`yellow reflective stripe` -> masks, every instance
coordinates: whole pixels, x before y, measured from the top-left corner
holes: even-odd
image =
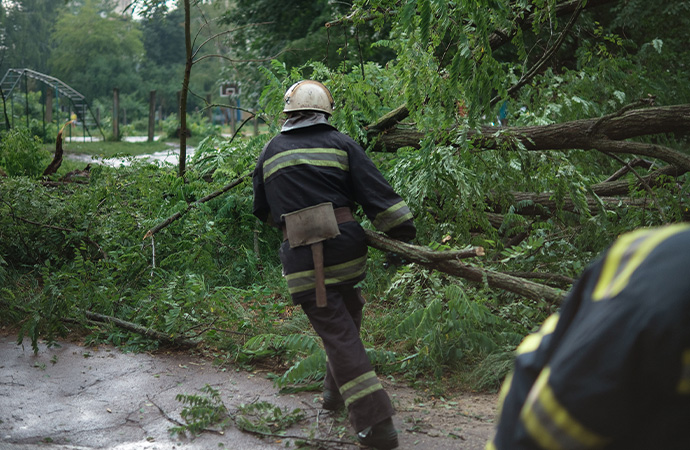
[[[350,381],[341,386],[339,390],[345,402],[346,407],[355,401],[378,390],[382,390],[383,389],[374,371],[369,371]]]
[[[690,349],[685,349],[681,355],[681,374],[679,382],[677,388],[677,393],[684,395],[690,395]]]
[[[663,228],[651,230],[647,229],[638,230],[624,235],[616,241],[607,254],[599,279],[592,295],[593,302],[614,297],[626,287],[633,273],[650,253],[665,240],[672,236],[689,228],[688,224],[675,224]]]
[[[325,281],[326,285],[334,284],[355,278],[363,274],[366,269],[366,261],[367,257],[365,256],[336,265],[328,266],[324,267]],[[288,284],[288,289],[291,294],[297,293],[309,290],[315,288],[315,274],[313,269],[310,270],[292,273],[284,276]]]
[[[518,355],[531,352],[537,350],[543,339],[547,335],[553,333],[556,327],[559,317],[559,313],[554,313],[546,319],[538,331],[525,337],[517,349],[517,353]]]
[[[585,449],[595,449],[604,447],[610,440],[587,428],[576,419],[570,413],[558,400],[548,383],[551,368],[545,367],[542,371],[534,384],[520,413],[520,418],[528,432],[543,449],[552,450]]]
[[[361,391],[345,399],[345,406],[347,407],[354,402],[359,399],[371,394],[372,393],[384,389],[380,383],[381,382],[376,382],[376,383]]]
[[[313,148],[309,149],[297,149],[280,152],[267,160],[263,163],[264,177],[264,182],[272,175],[283,168],[302,164],[306,164],[323,167],[333,167],[341,169],[344,171],[349,171],[349,160],[347,152],[343,150],[322,148]]]
[[[496,450],[496,447],[493,441],[489,441],[485,446],[485,449],[483,450]]]
[[[353,267],[359,270],[359,266],[365,265],[366,263],[367,256],[363,256],[340,264],[328,266],[324,267],[324,273],[327,275],[343,269],[347,269]],[[307,276],[310,274],[313,276],[315,270],[311,269],[306,271],[296,272],[289,274],[285,275],[286,280],[290,280]]]
[[[339,390],[341,394],[349,389],[366,380],[376,376],[375,371],[369,371],[346,383],[341,386]]]
[[[264,162],[264,167],[270,166],[273,162],[284,157],[291,155],[318,154],[332,154],[347,157],[347,151],[331,148],[308,148],[306,149],[296,149],[284,151],[278,153]]]
[[[503,405],[512,385],[512,381],[514,372],[510,372],[505,378],[503,383],[499,392],[498,398],[497,407],[496,417],[500,417],[502,411]]]
[[[412,214],[408,206],[403,200],[394,205],[377,215],[372,224],[379,230],[384,232],[393,228],[403,222],[412,218]]]

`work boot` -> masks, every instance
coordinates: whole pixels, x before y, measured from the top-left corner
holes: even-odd
[[[392,419],[389,418],[371,427],[369,427],[358,433],[357,436],[359,443],[365,446],[380,450],[390,450],[398,447],[398,433],[394,426]]]
[[[339,410],[344,407],[344,401],[339,391],[328,390],[324,390],[323,395],[323,399],[322,408],[329,411],[335,411]]]

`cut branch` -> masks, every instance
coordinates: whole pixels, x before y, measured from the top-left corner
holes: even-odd
[[[630,190],[631,186],[631,182],[626,180],[617,180],[612,182],[602,182],[591,186],[593,192],[600,196],[607,196],[626,195]],[[644,183],[650,186],[657,186],[661,180],[666,176],[675,177],[681,176],[689,170],[683,170],[671,165],[667,165],[643,177]],[[635,186],[639,186],[638,182]]]
[[[621,178],[631,171],[635,167],[642,167],[649,170],[653,165],[651,161],[640,158],[636,158],[631,161],[624,164],[623,167],[614,173],[603,182],[612,182],[617,180]]]
[[[84,311],[86,318],[93,321],[104,323],[111,323],[121,328],[137,333],[165,344],[180,347],[196,347],[199,342],[182,337],[172,338],[168,334],[146,328],[140,325],[110,316],[92,312]]]
[[[429,254],[436,253],[421,247],[404,243],[390,238],[382,234],[369,230],[365,230],[368,245],[384,251],[394,252],[408,260],[432,269],[463,278],[476,283],[486,283],[489,287],[501,289],[518,294],[531,299],[539,300],[543,299],[552,304],[559,304],[565,296],[561,290],[490,270],[471,266],[461,263],[456,257],[452,258],[430,259]],[[474,256],[480,256],[484,251],[476,247]]]
[[[210,194],[188,205],[188,207],[183,211],[177,212],[149,230],[146,234],[143,239],[151,237],[161,230],[182,217],[191,210],[223,194],[238,185],[246,179],[249,174],[246,174],[241,176],[221,189]]]

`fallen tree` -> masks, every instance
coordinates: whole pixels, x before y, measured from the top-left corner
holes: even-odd
[[[586,119],[551,125],[523,127],[484,127],[466,132],[466,137],[477,148],[492,150],[500,148],[525,149],[529,151],[545,151],[581,149],[617,153],[627,153],[659,159],[669,164],[638,178],[635,183],[620,178],[627,171],[634,171],[631,165],[590,188],[599,198],[587,198],[588,206],[593,209],[599,204],[614,205],[622,201],[625,205],[646,207],[649,203],[646,199],[626,198],[632,188],[654,186],[662,177],[682,175],[690,170],[690,156],[676,150],[660,145],[632,142],[627,139],[654,134],[687,132],[685,127],[690,120],[690,105],[678,105],[666,107],[625,108],[617,113],[594,119]],[[478,283],[485,283],[490,287],[516,293],[532,299],[544,299],[551,303],[559,303],[563,297],[563,290],[530,281],[525,278],[553,279],[558,274],[525,274],[514,276],[461,263],[460,259],[483,255],[483,248],[457,252],[435,252],[428,248],[410,245],[367,231],[368,244],[375,248],[396,253],[415,263]],[[371,133],[377,133],[374,149],[389,152],[404,147],[419,148],[423,133],[398,121],[407,116],[406,107],[401,107],[368,128]],[[516,202],[527,201],[533,205],[525,209],[524,214],[543,214],[544,209],[554,209],[557,205],[551,193],[535,193],[515,192],[511,194]],[[217,191],[191,204],[185,210],[165,219],[146,233],[143,239],[151,237],[196,207],[228,191],[242,182],[247,177],[240,177]],[[487,212],[491,224],[498,228],[502,222],[502,214]],[[570,200],[560,207],[572,211],[576,210]],[[519,242],[520,238],[511,240],[511,245]],[[652,164],[645,162],[646,168]]]
[[[483,126],[476,130],[456,130],[456,133],[448,135],[448,140],[439,144],[458,146],[457,139],[464,139],[471,142],[474,148],[487,150],[504,149],[539,151],[593,150],[610,153],[639,155],[658,159],[671,165],[678,171],[684,173],[690,170],[690,156],[674,149],[661,145],[630,141],[629,139],[645,136],[668,133],[687,134],[687,125],[690,121],[690,104],[669,106],[627,109],[596,119],[585,119],[541,126],[507,127]],[[424,133],[400,121],[400,110],[386,116],[379,121],[367,127],[368,133],[367,138],[374,143],[373,150],[393,153],[404,147],[420,148]]]

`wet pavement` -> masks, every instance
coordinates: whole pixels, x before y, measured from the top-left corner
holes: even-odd
[[[289,411],[300,407],[308,417],[285,432],[291,436],[313,436],[327,440],[316,446],[303,448],[358,449],[351,439],[352,431],[341,416],[319,410],[319,394],[315,392],[281,395],[263,373],[252,373],[229,367],[216,367],[210,360],[188,353],[131,354],[107,346],[85,347],[78,342],[60,341],[60,347],[48,348],[41,344],[39,353],[35,356],[27,340],[24,347],[16,345],[16,336],[0,332],[0,450],[69,449],[159,450],[168,449],[275,449],[295,448],[294,440],[276,437],[264,438],[241,431],[233,424],[221,434],[208,431],[193,439],[171,435],[169,431],[181,419],[180,414],[184,405],[175,398],[179,394],[201,394],[199,390],[207,384],[219,391],[224,404],[232,413],[241,404],[266,401]],[[491,432],[495,395],[469,394],[450,400],[431,402],[421,400],[415,391],[383,379],[384,386],[391,396],[399,413],[393,418],[400,433],[400,449],[444,450],[449,449],[480,450]]]
[[[179,146],[172,144],[167,144],[171,147],[166,150],[149,154],[136,155],[125,157],[115,157],[103,158],[89,154],[73,153],[66,152],[64,156],[67,159],[79,161],[86,163],[93,163],[105,165],[113,167],[127,166],[131,165],[133,161],[146,161],[150,163],[156,163],[160,165],[177,165],[179,161]],[[187,158],[191,158],[194,154],[195,149],[192,147],[187,147],[186,152]]]

